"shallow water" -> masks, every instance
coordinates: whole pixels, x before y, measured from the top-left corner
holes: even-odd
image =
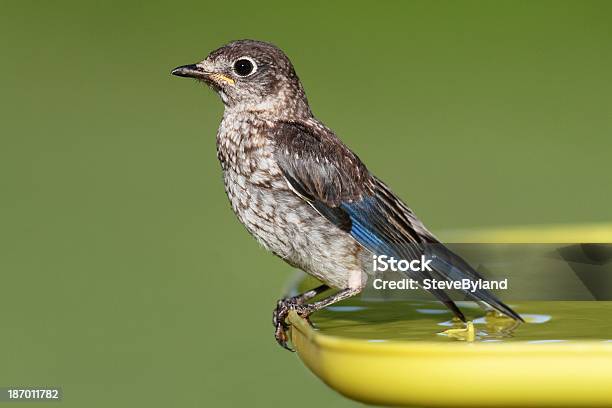
[[[584,340],[593,340],[612,341],[612,320],[610,316],[612,309],[612,302],[578,301],[514,302],[510,305],[525,319],[525,323],[517,324],[510,319],[487,315],[473,302],[461,302],[460,306],[469,320],[473,321],[478,341],[506,341],[550,342]],[[445,330],[454,327],[464,327],[463,324],[452,320],[452,315],[442,304],[433,301],[397,302],[362,302],[357,299],[351,299],[321,311],[311,316],[316,328],[327,334],[353,338],[367,339],[372,341],[383,340],[454,341],[458,340],[441,333]]]
[[[469,321],[473,321],[476,334],[476,341],[485,342],[530,342],[537,343],[591,340],[612,342],[612,301],[527,301],[525,302],[509,302],[510,306],[524,318],[525,323],[518,324],[511,319],[491,313],[487,314],[473,302],[457,302]],[[314,314],[311,319],[316,329],[328,334],[351,338],[366,339],[373,342],[392,340],[415,341],[452,342],[462,340],[442,333],[447,329],[466,327],[463,323],[453,320],[451,313],[440,302],[423,300],[405,301],[365,301],[356,297],[329,307]]]

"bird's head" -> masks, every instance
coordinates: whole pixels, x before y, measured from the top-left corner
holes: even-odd
[[[226,106],[231,109],[236,109],[258,111],[282,111],[286,113],[294,111],[298,114],[310,114],[307,101],[301,84],[288,57],[280,49],[273,45],[265,42],[250,40],[238,40],[230,43],[212,52],[203,60],[195,64],[180,66],[172,70],[172,74],[177,76],[194,78],[205,83],[217,92]]]

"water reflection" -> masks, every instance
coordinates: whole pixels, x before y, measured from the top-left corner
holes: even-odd
[[[387,302],[368,302],[355,298],[316,313],[311,317],[316,328],[328,334],[377,342],[390,340],[446,342],[464,341],[469,337],[464,323],[454,319],[449,319],[450,313],[440,304],[434,301],[428,302],[391,301]],[[609,317],[612,312],[612,302],[596,301],[547,301],[543,302],[516,302],[512,304],[525,320],[523,324],[496,313],[485,313],[473,303],[462,302],[461,307],[469,321],[473,324],[473,341],[480,342],[551,342],[579,340],[598,340],[610,343],[612,338],[612,321]],[[450,336],[446,330],[454,330]]]
[[[536,301],[512,302],[511,306],[524,318],[525,322],[521,324],[496,313],[485,313],[475,302],[459,301],[457,303],[474,327],[474,342],[537,342],[591,340],[612,343],[612,301]],[[439,302],[421,299],[395,301],[376,299],[376,301],[357,296],[313,314],[311,320],[316,328],[328,334],[377,342],[393,340],[404,341],[455,342],[462,338],[439,334],[449,329],[465,329],[466,325],[457,320],[449,319],[450,312]],[[311,280],[302,280],[293,289],[298,293],[317,285]]]

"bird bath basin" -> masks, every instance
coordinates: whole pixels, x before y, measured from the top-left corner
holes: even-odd
[[[470,321],[468,325],[453,321],[449,312],[440,303],[421,299],[386,302],[370,301],[355,297],[314,314],[311,318],[314,328],[296,314],[290,313],[291,332],[290,338],[299,356],[308,368],[329,386],[347,397],[366,403],[391,406],[473,407],[495,406],[504,407],[542,406],[557,407],[577,407],[612,406],[612,301],[523,301],[509,303],[527,321],[519,326],[510,319],[486,313],[470,302],[459,304]],[[612,242],[612,226],[499,230],[456,235],[463,242]],[[291,292],[314,287],[317,282],[302,275],[293,285]]]

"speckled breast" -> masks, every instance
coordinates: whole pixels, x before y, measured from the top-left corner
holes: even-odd
[[[362,269],[359,257],[360,247],[352,238],[316,212],[310,205],[291,191],[274,158],[274,142],[266,136],[267,124],[248,120],[249,125],[244,125],[244,121],[228,123],[224,117],[217,138],[218,156],[223,169],[225,189],[233,209],[239,219],[253,236],[266,248],[293,265],[336,287],[345,287],[349,270]]]

